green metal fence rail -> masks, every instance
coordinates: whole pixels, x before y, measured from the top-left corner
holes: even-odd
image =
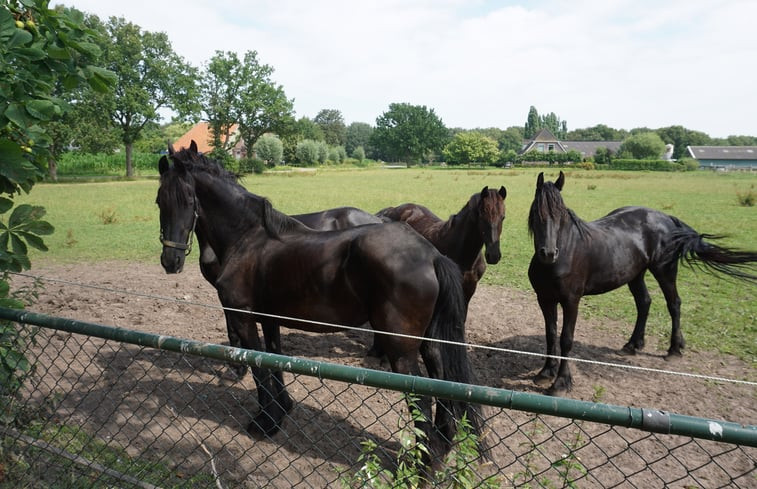
[[[134,395],[150,386],[143,399],[154,397],[168,399],[174,425],[190,426],[175,444],[192,445],[216,454],[197,466],[205,476],[159,479],[165,487],[234,487],[319,487],[338,484],[338,474],[358,470],[361,439],[374,439],[377,435],[352,433],[350,445],[333,451],[353,460],[313,463],[300,470],[301,459],[289,460],[284,468],[265,479],[256,472],[271,463],[267,455],[249,474],[216,467],[213,457],[233,456],[256,459],[263,455],[251,454],[247,442],[233,441],[233,447],[219,445],[203,416],[194,414],[196,409],[225,411],[234,421],[220,421],[242,432],[245,421],[234,408],[208,406],[223,390],[214,390],[197,398],[197,392],[212,388],[191,377],[198,369],[183,369],[173,360],[138,360],[150,349],[177,353],[176,359],[200,358],[262,366],[316,379],[315,389],[328,389],[311,413],[314,418],[332,407],[332,402],[362,386],[381,389],[357,393],[370,405],[368,414],[361,414],[371,430],[384,433],[378,437],[389,439],[402,431],[388,423],[374,424],[389,416],[373,407],[386,405],[396,412],[405,409],[400,397],[371,399],[372,393],[387,390],[462,400],[495,408],[507,418],[493,429],[494,445],[507,462],[489,464],[487,471],[498,477],[501,484],[529,487],[662,487],[674,483],[695,487],[724,487],[757,484],[757,426],[689,416],[655,410],[603,404],[397,374],[242,349],[61,318],[20,310],[0,308],[0,319],[18,323],[20,328],[32,325],[51,332],[45,340],[29,332],[27,355],[34,357],[40,369],[35,386],[26,391],[24,402],[61,406],[66,413],[55,413],[43,424],[57,433],[79,418],[95,439],[117,439],[130,458],[150,461],[150,447],[165,442],[149,441],[150,436],[161,437],[164,433],[123,435],[120,428],[108,427],[106,436],[94,425],[82,406],[88,384],[98,385],[100,403],[110,402],[105,385],[123,380],[113,373],[114,363],[102,361],[103,356],[119,359],[118,372],[132,371],[134,362],[141,363],[137,374],[131,374]],[[69,487],[108,487],[114,477],[125,486],[155,487],[152,482],[137,482],[144,467],[122,469],[123,477],[113,476],[114,469],[96,470],[93,460],[85,471],[92,486],[75,484]],[[25,432],[9,424],[1,435],[27,446],[25,456],[44,451],[40,444],[50,444],[40,427],[38,441],[30,440],[28,425]],[[302,438],[286,448],[295,452],[310,442],[326,454],[325,441],[312,436],[313,425],[304,422],[292,436]],[[160,387],[160,377],[153,370],[181,372],[183,386]],[[174,399],[175,392],[186,388],[193,396],[188,404]],[[71,390],[80,391],[76,402],[48,400],[57,396],[67,399]],[[121,406],[130,400],[126,398],[116,401],[114,412],[124,417]],[[140,423],[129,418],[118,422],[132,430]],[[396,454],[391,447],[381,453],[385,463]],[[54,370],[65,382],[52,380],[52,364],[60,365]],[[248,402],[242,393],[229,402],[243,404]],[[81,336],[56,339],[54,331]],[[125,345],[135,345],[140,349],[120,354]],[[351,420],[355,413],[337,414],[337,419]],[[511,410],[529,413],[526,418],[515,418]],[[141,403],[129,406],[135,413],[146,408]],[[312,394],[313,386],[302,384],[306,396]],[[337,388],[323,382],[328,380],[346,384]],[[98,415],[99,422],[110,423],[109,417]],[[192,411],[184,415],[184,406],[189,405]],[[505,434],[500,426],[513,427]],[[554,421],[551,417],[565,418],[565,422]],[[206,443],[216,446],[214,450],[207,450]],[[338,456],[319,455],[327,460]],[[107,341],[95,345],[95,338]],[[597,423],[592,429],[583,423]],[[635,459],[649,457],[640,464]],[[40,371],[46,365],[51,371]]]

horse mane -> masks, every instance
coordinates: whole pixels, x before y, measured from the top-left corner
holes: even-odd
[[[587,223],[577,216],[574,211],[568,208],[565,204],[560,191],[552,182],[545,182],[541,188],[537,191],[531,206],[528,218],[528,227],[529,235],[533,236],[533,230],[536,225],[537,219],[544,220],[551,218],[555,220],[560,220],[567,216],[579,232],[582,238],[588,235],[588,230]]]
[[[203,154],[186,148],[172,154],[171,158],[175,161],[180,161],[186,171],[190,173],[202,172],[218,178],[223,181],[239,187],[251,198],[255,201],[257,205],[245,207],[247,213],[254,214],[257,207],[259,213],[258,218],[262,218],[262,225],[270,237],[274,239],[280,239],[280,234],[287,231],[304,228],[302,223],[275,209],[267,198],[248,192],[239,182],[239,175],[232,172],[223,167],[219,162]]]

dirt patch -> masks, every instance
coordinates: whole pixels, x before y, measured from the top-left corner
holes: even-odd
[[[87,265],[65,265],[35,268],[30,274],[50,279],[31,310],[51,315],[208,342],[227,344],[226,328],[215,291],[200,275],[197,265],[189,263],[181,275],[166,275],[159,265],[116,262]],[[610,404],[659,409],[681,414],[733,421],[745,424],[757,424],[757,389],[750,385],[708,380],[668,374],[588,364],[573,364],[574,386],[571,397],[589,401],[601,391],[601,401]],[[471,358],[480,384],[530,392],[543,392],[530,381],[543,362],[542,358],[514,351],[542,353],[544,349],[543,321],[533,294],[500,287],[480,286],[471,303],[467,325],[468,341],[487,349],[471,348]],[[575,357],[617,364],[699,374],[730,379],[757,381],[757,374],[750,365],[733,357],[710,352],[687,350],[681,360],[666,362],[663,357],[667,345],[657,345],[649,338],[646,352],[630,358],[617,353],[630,334],[631,323],[603,320],[584,320],[579,318],[573,353]],[[346,334],[321,335],[283,329],[282,343],[285,354],[352,365],[385,368],[377,361],[363,357],[371,335],[354,332]],[[359,406],[367,400],[359,395],[339,395],[342,404]],[[242,391],[253,387],[248,375],[247,382],[237,387]],[[318,407],[309,409],[308,415],[318,419]],[[307,393],[292,392],[298,403]],[[237,434],[226,426],[227,437],[233,438]],[[29,279],[15,277],[16,286]],[[345,435],[360,437],[359,431]],[[285,450],[297,450],[284,443]],[[305,385],[298,385],[303,391],[310,388]],[[325,399],[335,394],[326,392]],[[112,359],[127,362],[125,358]]]

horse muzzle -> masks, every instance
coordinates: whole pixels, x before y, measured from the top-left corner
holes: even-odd
[[[499,243],[498,241],[490,246],[485,248],[484,256],[485,256],[486,263],[492,265],[496,264],[500,261],[501,257],[501,253]]]
[[[164,248],[164,249],[161,255],[161,263],[166,273],[173,274],[182,272],[185,259],[185,255],[183,250],[178,250],[174,248]]]
[[[548,265],[555,264],[558,258],[559,254],[559,249],[555,247],[556,248],[549,249],[546,247],[540,247],[537,252],[537,257],[541,263]]]

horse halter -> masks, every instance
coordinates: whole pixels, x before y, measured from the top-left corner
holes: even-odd
[[[193,236],[198,219],[197,204],[195,200],[194,204],[192,225],[186,243],[181,243],[164,239],[163,229],[161,228],[159,237],[160,241],[164,247],[174,248],[185,251],[185,256],[187,256],[191,253],[193,241]]]

